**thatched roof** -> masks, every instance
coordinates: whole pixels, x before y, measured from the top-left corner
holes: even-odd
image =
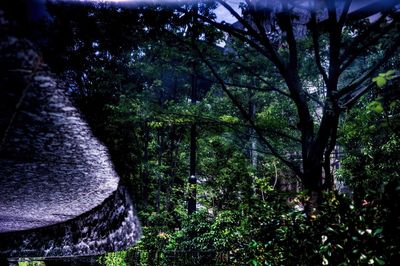
[[[0,253],[19,255],[29,249],[31,253],[43,256],[50,254],[60,255],[60,248],[66,245],[70,247],[66,252],[74,256],[80,249],[75,246],[79,241],[87,245],[82,254],[90,254],[112,250],[133,244],[140,232],[129,197],[123,188],[119,189],[119,178],[114,170],[106,148],[93,135],[88,125],[83,119],[68,97],[65,84],[54,75],[44,63],[39,52],[32,43],[20,36],[13,36],[13,25],[0,10],[0,89]],[[64,230],[74,225],[72,230],[73,238]],[[96,232],[100,227],[102,231],[101,236]],[[43,236],[51,234],[51,240]],[[50,245],[48,241],[53,241],[52,247],[49,251]],[[61,246],[53,245],[58,241]]]

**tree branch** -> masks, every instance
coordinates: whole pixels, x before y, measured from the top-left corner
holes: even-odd
[[[331,159],[331,154],[335,147],[337,138],[337,134],[338,122],[339,118],[337,117],[336,121],[334,121],[334,122],[336,126],[332,127],[330,134],[330,137],[329,142],[325,150],[324,157],[324,161],[323,165],[325,172],[325,181],[324,185],[326,189],[332,189],[334,184],[332,175],[330,171],[331,163],[330,165]]]
[[[271,51],[268,51],[262,48],[262,47],[252,40],[244,36],[248,35],[248,33],[242,30],[235,28],[230,25],[224,23],[220,23],[208,18],[198,14],[197,16],[202,20],[212,25],[221,30],[230,34],[240,40],[248,44],[263,55],[269,59],[272,60],[273,56],[269,53]]]
[[[340,107],[344,109],[350,109],[356,102],[359,98],[360,98],[367,92],[376,86],[376,84],[375,82],[371,82],[366,86],[364,86],[355,90],[355,91],[350,92],[350,93],[343,96],[342,97],[346,102],[342,104],[341,105]],[[390,79],[391,80],[399,80],[400,78],[400,76],[395,76]],[[346,97],[349,96],[351,97],[351,98]]]
[[[220,84],[221,87],[235,106],[239,109],[239,111],[243,117],[250,125],[254,129],[257,134],[259,138],[268,148],[274,156],[275,156],[285,164],[299,176],[301,177],[302,175],[300,168],[289,161],[277,152],[270,142],[265,138],[260,130],[252,119],[250,114],[246,111],[240,103],[235,97],[229,90],[223,80],[214,68],[210,63],[204,56],[199,47],[195,46],[194,48],[198,53],[201,59],[207,66]]]
[[[340,27],[343,27],[347,17],[350,6],[352,2],[352,0],[346,0],[344,4],[344,6],[342,12],[340,16],[339,21],[338,23]]]
[[[290,98],[290,95],[287,93],[275,87],[262,88],[250,85],[245,84],[241,84],[230,82],[224,81],[224,83],[228,86],[236,87],[240,88],[244,88],[261,92],[276,92],[282,95]],[[202,79],[215,83],[220,83],[216,80],[213,80],[205,77],[201,77]]]
[[[345,71],[354,61],[357,57],[378,41],[386,34],[392,29],[395,28],[395,23],[393,22],[387,26],[382,28],[380,26],[379,31],[379,33],[375,36],[370,39],[368,43],[365,43],[366,39],[358,44],[362,46],[361,47],[355,48],[354,47],[355,51],[353,51],[352,55],[349,54],[347,59],[341,59],[342,61],[342,65],[340,71],[341,72]]]
[[[352,83],[345,87],[340,90],[337,94],[338,99],[349,93],[350,93],[355,90],[364,82],[386,62],[394,53],[399,47],[400,43],[400,36],[398,36],[395,40],[393,44],[386,50],[384,55],[381,59],[377,61],[374,67],[373,67],[358,79]]]
[[[246,29],[247,29],[249,34],[260,41],[267,49],[271,54],[269,58],[276,66],[280,71],[285,71],[285,64],[283,60],[276,50],[274,48],[272,44],[267,35],[262,35],[264,36],[260,38],[260,36],[248,22],[242,17],[228,4],[223,0],[218,0],[216,1],[226,8]]]
[[[342,54],[340,60],[343,64],[346,59],[347,59],[347,61],[351,53],[355,52],[361,52],[361,49],[357,49],[357,48],[359,44],[364,42],[369,36],[371,36],[372,32],[381,30],[380,29],[380,24],[385,20],[388,15],[387,11],[385,14],[381,15],[379,19],[375,21],[372,25],[359,35],[356,36],[350,44],[345,50]],[[342,71],[344,70],[342,66]]]
[[[327,87],[327,96],[331,97],[332,93],[337,90],[337,83],[339,78],[340,72],[340,52],[342,33],[342,27],[337,21],[337,14],[336,7],[334,1],[327,1],[328,5],[329,27],[328,26],[329,32],[329,71]]]
[[[298,54],[297,49],[297,45],[296,40],[294,35],[293,26],[290,15],[290,10],[289,12],[288,8],[286,0],[283,4],[284,10],[285,11],[279,14],[280,19],[278,19],[278,24],[281,29],[281,30],[286,32],[286,38],[289,48],[289,64],[292,71],[296,72],[298,68],[298,60],[297,56]]]
[[[230,64],[234,64],[236,65],[258,79],[260,81],[266,84],[270,87],[274,87],[271,83],[260,75],[261,74],[256,73],[254,68],[247,66],[237,61],[230,61],[232,60],[226,61],[228,60],[211,59],[212,61],[226,63]],[[278,72],[274,74],[280,74]],[[284,93],[288,95],[290,94]]]
[[[322,65],[321,60],[320,54],[319,39],[319,35],[317,25],[316,15],[314,11],[311,14],[311,18],[310,23],[311,21],[310,28],[311,26],[313,45],[316,63],[318,69],[323,78],[325,85],[328,83],[328,77]]]
[[[350,94],[351,98],[350,99],[346,99],[346,102],[342,104],[341,105],[340,107],[344,109],[350,109],[355,103],[358,99],[368,91],[374,87],[375,87],[375,83],[373,82],[370,83],[370,84],[359,89]]]
[[[175,116],[178,117],[188,117],[196,119],[201,120],[198,124],[211,124],[228,127],[232,129],[237,130],[237,127],[250,128],[254,128],[253,126],[245,125],[247,124],[237,123],[232,123],[220,121],[213,117],[200,115],[169,112],[163,112],[162,114]],[[284,132],[277,130],[269,128],[264,128],[257,126],[256,126],[259,130],[264,132],[271,133],[283,138],[299,143],[301,143],[300,139],[299,139]],[[162,120],[158,119],[160,120],[146,120],[153,122],[153,121],[162,122]],[[190,123],[192,122],[187,122]],[[246,134],[249,135],[251,134]]]

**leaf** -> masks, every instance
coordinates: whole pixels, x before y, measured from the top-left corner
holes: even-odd
[[[362,252],[359,259],[362,261],[365,261],[367,258],[368,257],[364,254]]]
[[[376,262],[380,265],[385,265],[385,261],[381,259],[375,257],[374,260]]]
[[[257,248],[258,247],[258,243],[256,241],[252,240],[250,244],[250,247],[253,248]]]
[[[372,79],[372,81],[376,83],[378,87],[382,88],[382,87],[386,85],[387,81],[385,77],[381,76],[379,76]]]
[[[384,228],[379,227],[381,228],[377,228],[374,232],[373,235],[376,236],[382,233],[383,229]]]
[[[388,78],[389,80],[394,77],[392,76],[397,72],[394,70],[390,70],[385,73],[384,74],[387,80]]]
[[[335,233],[337,232],[331,227],[327,227],[327,231]]]
[[[230,123],[238,123],[239,121],[240,120],[236,117],[235,117],[228,115],[223,115],[218,118],[223,122]]]
[[[370,110],[371,110],[377,113],[382,113],[384,109],[383,108],[382,103],[378,101],[374,101],[370,103],[367,108]]]
[[[259,264],[254,258],[251,262],[252,265],[254,266],[258,266]]]

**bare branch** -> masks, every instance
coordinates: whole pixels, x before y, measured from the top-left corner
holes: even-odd
[[[255,15],[256,14],[256,10],[253,3],[251,1],[247,0],[246,1],[248,7],[252,9],[252,18],[259,32],[261,37],[265,43],[270,43],[270,38],[269,40],[266,30],[265,32],[265,28],[260,19],[260,17]],[[282,61],[283,63],[283,60]]]
[[[340,90],[337,95],[338,99],[349,93],[350,93],[355,90],[373,74],[390,58],[399,47],[400,43],[400,36],[398,36],[395,40],[393,44],[385,51],[384,55],[381,59],[377,61],[374,67],[373,67],[358,79],[352,83],[345,87]]]
[[[270,53],[270,57],[268,57],[276,66],[281,72],[286,70],[285,69],[285,65],[284,61],[273,46],[267,35],[260,36],[254,28],[241,16],[228,4],[223,0],[218,0],[216,1],[226,8],[246,29],[247,29],[249,34],[260,41],[267,49]]]
[[[329,73],[328,75],[329,79],[327,84],[327,96],[331,97],[332,93],[337,90],[337,83],[339,78],[340,72],[340,52],[342,33],[342,27],[337,21],[337,11],[335,1],[327,1],[328,9],[328,16],[329,24],[328,28],[329,36]]]
[[[340,60],[342,63],[349,58],[350,54],[356,52],[356,51],[361,52],[361,49],[357,49],[357,48],[361,42],[362,44],[372,33],[376,31],[380,31],[381,28],[380,25],[383,21],[384,22],[388,15],[388,13],[387,12],[382,15],[367,29],[359,35],[356,37],[354,39],[351,43],[345,50],[342,54]],[[343,66],[342,68],[342,72],[344,70]]]
[[[344,4],[344,6],[342,12],[340,16],[339,21],[338,23],[340,27],[343,27],[347,17],[350,6],[352,2],[352,0],[346,0]]]
[[[289,62],[290,68],[294,70],[292,71],[297,71],[298,65],[298,60],[297,56],[298,54],[297,49],[297,45],[296,40],[294,35],[293,26],[290,15],[290,10],[289,12],[288,8],[286,0],[283,4],[284,10],[285,11],[279,14],[280,19],[278,19],[278,23],[281,29],[281,30],[286,32],[286,37],[289,48]]]
[[[312,36],[314,52],[315,56],[316,64],[319,71],[322,76],[325,83],[326,85],[328,82],[328,77],[323,67],[322,66],[320,54],[319,40],[319,36],[318,32],[316,16],[315,12],[312,12],[311,15],[311,19],[310,24],[312,32]]]
[[[304,90],[307,97],[313,101],[317,104],[322,107],[325,105],[316,97],[307,92],[307,90]]]
[[[368,91],[374,87],[375,87],[375,83],[371,82],[370,84],[359,89],[350,94],[351,98],[350,99],[346,99],[346,102],[340,106],[342,107],[340,108],[347,109],[348,109],[352,107],[358,99]]]
[[[242,30],[232,27],[232,26],[225,23],[220,23],[208,18],[198,14],[197,16],[202,20],[212,25],[221,30],[230,34],[240,40],[248,44],[270,60],[272,60],[272,56],[269,51],[268,51],[264,49],[259,45],[256,42],[245,36],[249,34],[248,33]]]
[[[354,91],[353,91],[348,94],[343,96],[343,98],[346,102],[341,105],[341,108],[346,109],[350,109],[357,101],[359,99],[367,92],[376,86],[376,84],[375,82],[371,82],[366,86],[364,86],[359,88]],[[400,76],[397,75],[397,76],[392,77],[391,80],[399,80],[400,78]]]
[[[366,39],[358,44],[362,46],[354,49],[351,55],[349,54],[347,59],[342,58],[341,61],[343,61],[342,68],[341,66],[340,72],[342,72],[350,66],[358,56],[364,52],[370,47],[374,44],[378,42],[382,37],[390,31],[390,30],[395,28],[395,24],[393,21],[392,23],[388,25],[385,27],[380,27],[379,30],[378,34],[370,39],[368,43],[365,43]]]

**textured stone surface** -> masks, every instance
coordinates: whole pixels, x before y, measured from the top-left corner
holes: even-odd
[[[92,134],[89,127],[71,101],[66,92],[67,86],[55,76],[43,62],[40,54],[30,41],[12,34],[15,23],[10,23],[0,8],[0,240],[0,255],[21,257],[26,256],[63,256],[92,255],[124,248],[133,244],[140,236],[140,227],[135,215],[131,200],[123,187],[119,185],[119,179],[113,167],[106,149]]]
[[[55,77],[41,65],[39,57],[27,41],[19,41],[8,37],[0,46],[3,50],[2,54],[11,62],[12,57],[9,52],[14,51],[14,62],[22,62],[9,65],[20,67],[15,70],[31,70],[25,77],[26,83],[15,98],[17,107],[11,108],[3,122],[3,134],[0,149],[0,176],[1,180],[0,193],[0,232],[20,230],[57,223],[81,214],[102,203],[117,187],[119,180],[113,168],[105,148],[92,134],[88,126],[83,120],[67,96],[63,88]],[[14,87],[11,79],[4,89],[12,94]],[[28,64],[33,61],[38,62],[36,67]],[[16,69],[4,69],[9,72]]]
[[[113,251],[120,250],[129,246],[133,245],[140,235],[140,226],[133,209],[131,200],[123,187],[120,187],[116,192],[105,201],[102,205],[68,222],[33,230],[22,231],[10,233],[0,234],[0,254],[4,254],[8,257],[42,257],[90,255],[94,255],[101,254],[107,251]]]

